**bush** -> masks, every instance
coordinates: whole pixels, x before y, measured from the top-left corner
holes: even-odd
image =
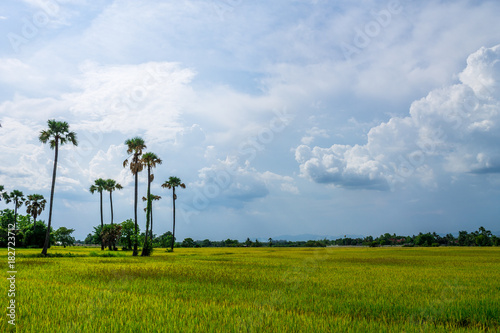
[[[151,241],[147,241],[149,242],[144,246],[143,250],[143,254],[146,256],[150,256],[153,252],[153,248],[154,249]]]
[[[320,241],[309,240],[303,245],[306,247],[327,247],[325,246],[327,245]]]

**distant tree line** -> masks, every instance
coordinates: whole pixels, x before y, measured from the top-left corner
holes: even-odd
[[[418,246],[428,247],[449,246],[500,246],[500,238],[494,235],[483,227],[481,227],[476,231],[469,233],[466,231],[460,231],[458,237],[449,234],[442,236],[435,233],[421,233],[411,236],[400,236],[393,234],[386,233],[376,238],[369,236],[362,238],[352,238],[346,237],[333,240],[328,239],[318,240],[298,241],[274,240],[270,238],[265,242],[248,238],[243,242],[233,239],[229,239],[218,241],[213,241],[208,239],[200,240],[194,240],[191,238],[186,238],[181,242],[174,241],[174,247],[196,248],[203,247],[315,247],[338,246],[369,246],[373,247],[388,246],[403,246],[407,247]],[[125,250],[132,250],[132,240],[134,232],[134,221],[131,219],[120,224],[122,231],[121,235],[114,241]],[[154,248],[167,248],[171,246],[173,237],[172,232],[168,231],[160,236],[152,235],[152,244]],[[101,227],[97,226],[85,239],[84,244],[101,244],[103,232]],[[137,236],[140,243],[146,238],[145,233],[141,233]]]
[[[451,233],[441,236],[434,232],[422,233],[411,236],[403,236],[386,233],[376,238],[370,236],[363,238],[341,238],[325,242],[321,241],[327,245],[342,245],[346,246],[353,245],[360,245],[376,247],[377,246],[393,246],[397,245],[404,246],[422,246],[426,247],[449,246],[500,246],[500,238],[495,235],[490,231],[481,226],[478,230],[470,233],[466,231],[460,231],[457,238]]]

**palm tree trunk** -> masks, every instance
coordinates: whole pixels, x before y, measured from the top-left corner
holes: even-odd
[[[109,193],[110,191],[110,200],[111,216],[111,225],[113,225],[113,209],[112,196],[112,192],[110,189]],[[109,245],[109,249],[110,251],[115,249],[116,247],[114,243],[110,243]]]
[[[113,225],[113,205],[112,196],[112,192],[110,189],[110,199],[111,215],[111,225]]]
[[[44,245],[42,252],[42,254],[46,256],[47,254],[47,250],[49,246],[50,234],[51,222],[52,218],[53,200],[55,188],[56,172],[57,168],[58,152],[58,139],[56,136],[55,141],[55,155],[53,169],[51,191],[49,209],[49,216],[45,240]]]
[[[103,230],[103,204],[102,195],[102,191],[103,190],[99,191],[100,195],[100,206],[101,224],[101,234]],[[104,250],[104,242],[101,235],[101,250]]]
[[[175,187],[173,187],[173,229],[172,236],[171,247],[171,251],[173,251],[175,239],[175,199],[176,201],[175,194]]]
[[[141,256],[145,256],[147,255],[148,239],[149,230],[150,212],[151,207],[150,206],[151,201],[150,194],[151,177],[150,172],[151,174],[151,169],[149,165],[148,167],[148,178],[147,199],[147,205],[146,228],[145,239],[143,248]]]
[[[14,229],[17,230],[17,209],[18,203],[16,198],[14,201],[15,208],[14,206],[15,209],[14,212]]]
[[[152,202],[151,203],[151,209],[150,213],[151,225],[150,231],[151,237],[151,241],[153,241],[153,217]]]
[[[134,245],[133,256],[137,256],[138,254],[138,246],[137,242],[138,242],[137,236],[138,238],[137,231],[138,233],[137,214],[137,208],[138,202],[137,204],[138,198],[138,174],[136,171],[135,176],[135,197],[134,204],[135,224],[135,230]],[[134,162],[137,163],[136,159],[138,158],[134,156]]]
[[[34,218],[34,225],[33,232],[35,232],[36,226],[36,219],[37,215],[35,211]]]

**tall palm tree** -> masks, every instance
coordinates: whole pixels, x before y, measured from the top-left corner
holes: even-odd
[[[153,216],[152,201],[159,201],[161,198],[161,196],[157,196],[157,195],[152,194],[150,195],[151,205],[151,209],[150,213],[151,219],[151,225],[150,229],[151,239],[153,239]]]
[[[90,186],[89,191],[93,194],[97,191],[100,195],[100,207],[101,227],[101,231],[104,226],[103,219],[103,207],[102,192],[105,190],[107,183],[104,179],[100,178],[95,180],[94,184]],[[104,250],[104,243],[101,239],[101,250]]]
[[[149,254],[147,254],[147,247],[148,243],[150,215],[151,209],[151,183],[154,179],[154,174],[151,173],[151,169],[156,167],[158,165],[162,164],[162,160],[155,154],[151,152],[148,152],[143,155],[141,160],[143,165],[147,167],[148,177],[147,198],[146,225],[146,231],[143,249],[141,256],[145,256]]]
[[[29,214],[33,216],[34,220],[34,225],[33,229],[35,232],[36,224],[36,220],[37,218],[42,212],[45,208],[46,201],[43,196],[44,195],[36,194],[32,194],[27,196],[26,205],[27,209],[26,210],[27,214]]]
[[[186,188],[186,185],[183,183],[181,181],[178,177],[169,177],[169,180],[164,182],[165,183],[161,185],[163,186],[161,187],[171,189],[173,190],[173,229],[172,234],[171,251],[173,251],[175,235],[175,201],[177,197],[175,193],[175,188],[177,187]]]
[[[112,192],[116,190],[120,190],[123,189],[122,185],[116,182],[115,180],[111,179],[107,179],[106,182],[105,190],[110,192],[110,197],[111,217],[111,225],[113,225],[113,218],[114,214],[113,213],[113,209]]]
[[[134,138],[126,140],[125,143],[127,146],[127,153],[131,155],[123,163],[123,167],[129,165],[132,173],[135,177],[135,184],[134,207],[134,216],[135,228],[134,245],[133,256],[138,256],[138,241],[137,236],[138,230],[137,217],[138,195],[138,175],[143,169],[143,165],[140,159],[143,150],[147,148],[143,139],[139,137],[134,137]],[[131,156],[131,162],[128,161]]]
[[[25,200],[24,196],[22,192],[18,190],[14,190],[9,194],[4,196],[6,203],[14,202],[14,229],[18,230],[17,229],[17,209],[21,207],[24,204]]]
[[[42,252],[43,255],[47,255],[47,250],[49,245],[51,224],[52,218],[53,201],[55,186],[56,175],[59,145],[63,145],[69,142],[76,146],[78,145],[77,137],[75,132],[70,132],[68,122],[61,122],[53,119],[48,121],[48,126],[49,128],[40,132],[39,139],[44,144],[48,142],[50,143],[50,148],[55,150],[55,156],[54,160],[52,180],[49,210],[49,216],[45,242]]]
[[[150,194],[151,205],[150,216],[151,221],[150,234],[152,240],[153,234],[153,215],[152,202],[155,201],[159,201],[161,198],[161,196],[153,195],[155,194]],[[147,201],[146,197],[143,197],[142,199],[143,201]],[[144,211],[147,212],[147,208],[148,207],[144,208]]]

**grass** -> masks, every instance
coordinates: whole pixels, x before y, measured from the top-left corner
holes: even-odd
[[[16,262],[18,272],[16,276],[17,332],[284,332],[496,332],[500,330],[500,248],[494,248],[223,248],[177,249],[172,253],[157,248],[151,257],[131,257],[131,252],[113,253],[92,248],[51,248],[49,252],[57,255],[47,258],[35,257],[40,250],[18,249]],[[0,332],[8,331],[9,326],[5,317],[0,326]],[[0,298],[6,306],[8,301],[6,291]]]

